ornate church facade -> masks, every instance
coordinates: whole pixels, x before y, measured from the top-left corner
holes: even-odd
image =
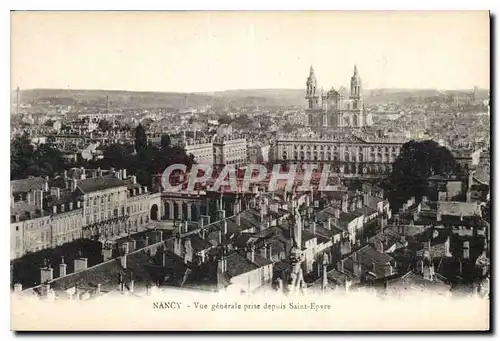
[[[346,97],[340,92],[333,88],[326,93],[318,89],[317,80],[312,65],[306,83],[306,93],[307,107],[306,112],[308,116],[308,126],[318,129],[331,128],[360,128],[372,125],[372,121],[371,114],[367,113],[364,106],[362,95],[362,87],[360,78],[356,66],[354,66],[354,72],[350,84],[350,96]]]

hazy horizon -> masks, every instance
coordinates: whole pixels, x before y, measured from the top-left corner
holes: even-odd
[[[243,91],[271,91],[275,90],[284,91],[305,91],[305,88],[249,88],[227,89],[211,91],[171,91],[141,90],[119,89],[84,88],[43,88],[39,87],[37,88],[19,88],[20,91],[92,91],[115,92],[148,93],[162,93],[185,94],[204,94]],[[363,91],[386,91],[384,90],[393,91],[399,90],[406,91],[437,91],[441,92],[448,91],[473,91],[473,87],[469,88],[449,89],[427,88],[400,88],[396,87],[394,88],[364,88]],[[479,90],[490,91],[490,87],[478,87]],[[15,92],[17,88],[15,88],[10,91]]]
[[[332,11],[286,12],[55,12],[44,12],[12,12],[11,17],[11,85],[14,90],[18,85],[21,90],[84,90],[189,93],[205,93],[240,90],[266,90],[270,89],[297,90],[304,89],[310,66],[314,66],[319,88],[347,87],[356,63],[365,89],[394,89],[451,91],[473,89],[474,85],[482,89],[490,89],[489,13],[485,11],[407,12],[336,12]]]

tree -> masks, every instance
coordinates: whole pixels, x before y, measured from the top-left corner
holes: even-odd
[[[30,176],[35,176],[52,175],[55,173],[62,173],[66,166],[66,162],[62,154],[57,148],[53,137],[49,137],[46,142],[37,147],[33,146],[27,134],[16,137],[11,143],[11,179],[21,179]]]
[[[98,124],[99,131],[100,130],[104,132],[112,130],[112,125],[109,121],[105,120],[100,120]]]
[[[144,127],[140,124],[136,127],[135,134],[135,148],[138,153],[143,150],[147,149],[147,138],[146,133]]]
[[[398,210],[407,199],[414,197],[418,202],[427,192],[427,180],[430,176],[437,175],[445,175],[455,173],[458,169],[457,164],[451,152],[434,141],[430,140],[422,141],[412,141],[403,144],[399,155],[393,165],[393,170],[389,177],[387,185],[389,190],[388,197],[393,211]]]
[[[228,124],[232,122],[233,120],[229,115],[225,114],[224,114],[220,116],[218,120],[219,124]]]
[[[166,134],[168,135],[163,135],[161,138],[161,147],[164,148],[169,148],[171,145],[171,140],[170,135]]]

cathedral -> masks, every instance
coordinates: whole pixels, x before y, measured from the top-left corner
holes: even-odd
[[[371,115],[365,111],[361,90],[361,80],[358,74],[357,67],[354,65],[354,72],[351,78],[350,89],[350,95],[348,98],[338,91],[333,88],[325,94],[322,90],[318,90],[316,77],[312,65],[309,76],[306,83],[306,98],[308,105],[306,112],[308,116],[308,125],[312,128],[360,128],[373,125]]]

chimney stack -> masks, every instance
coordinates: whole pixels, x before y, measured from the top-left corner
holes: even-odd
[[[227,266],[227,262],[225,256],[223,255],[218,261],[218,270],[222,272],[223,273],[227,272],[226,271]]]
[[[67,275],[67,264],[65,264],[64,260],[64,256],[63,258],[62,256],[61,263],[59,266],[59,277],[63,277]]]
[[[80,169],[80,180],[82,180],[86,179],[86,176],[85,169],[86,168],[82,167]]]
[[[81,258],[76,258],[74,261],[74,271],[77,272],[82,271],[87,269],[87,263],[88,259],[87,258],[83,258],[79,257]]]
[[[57,214],[57,206],[55,205],[53,205],[53,214]]]
[[[134,175],[132,176],[131,177],[132,183],[135,184],[137,183],[137,179],[135,175]]]
[[[463,259],[469,259],[470,257],[470,243],[468,241],[464,241],[463,244]]]
[[[344,260],[339,260],[341,261],[338,261],[337,265],[337,269],[339,272],[343,272],[344,270]]]
[[[51,282],[53,279],[53,269],[49,266],[45,267],[40,269],[40,273],[41,283],[43,284],[49,282]]]
[[[21,283],[17,283],[15,284],[14,285],[14,293],[18,293],[22,292],[22,285]]]
[[[224,220],[223,223],[223,231],[224,235],[227,235],[228,233],[227,224],[227,220]]]
[[[347,193],[346,193],[342,195],[342,200],[341,204],[342,210],[343,212],[347,213],[349,212],[348,207],[348,200],[349,198]]]
[[[250,247],[250,249],[247,253],[247,257],[249,261],[253,263],[255,260],[255,247],[253,244]]]
[[[127,177],[127,169],[123,169],[121,170],[122,174],[122,180],[125,180]]]

